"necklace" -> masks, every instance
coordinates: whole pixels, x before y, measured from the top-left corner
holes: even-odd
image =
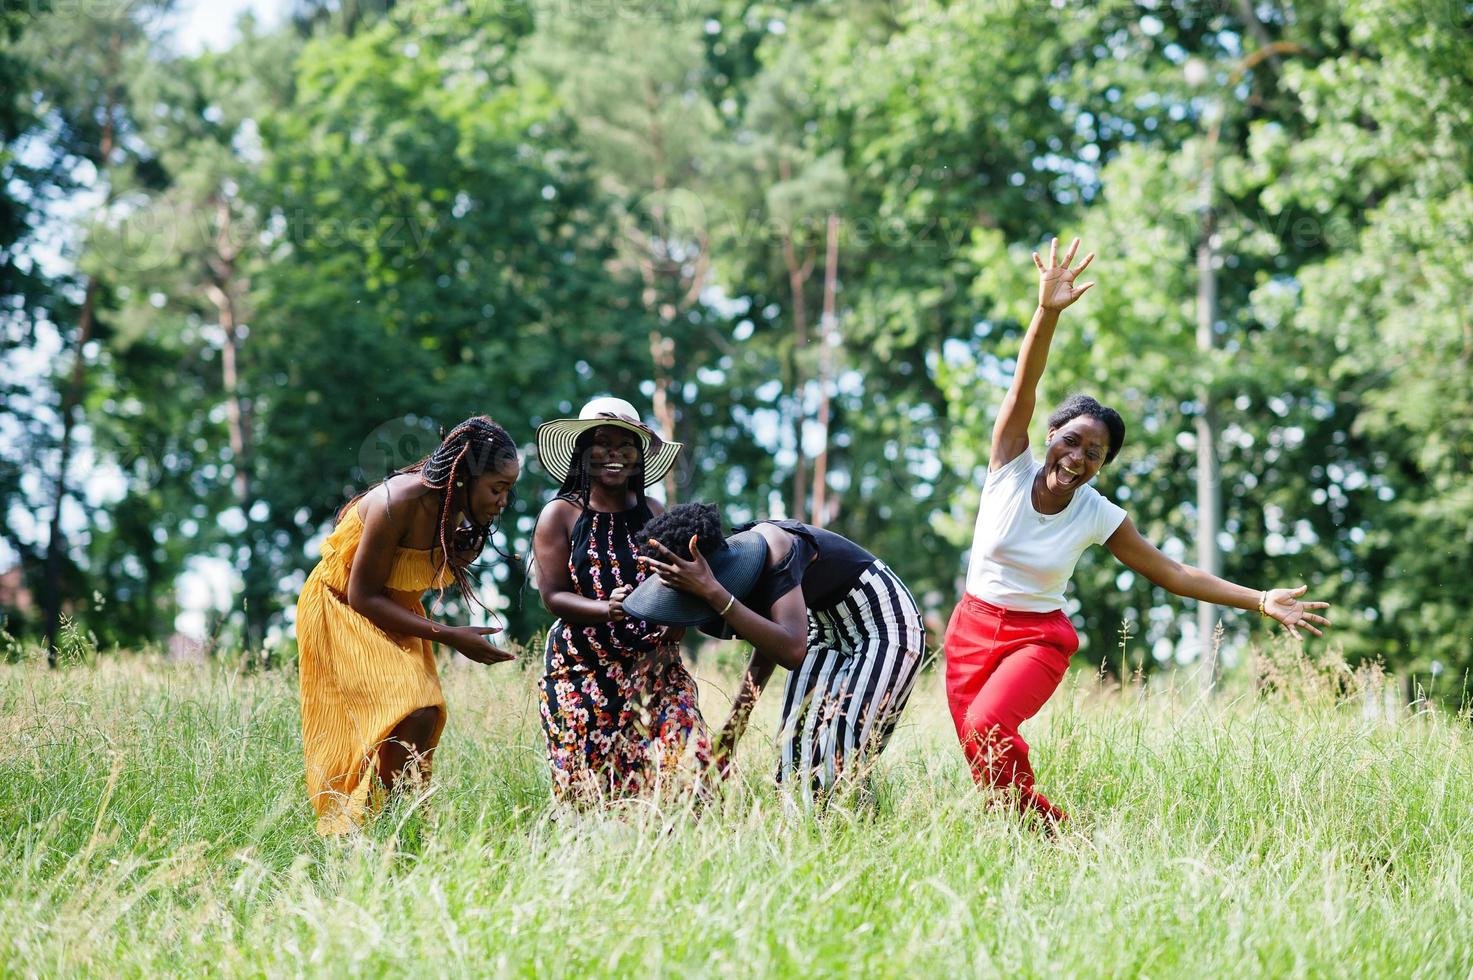
[[[1058,516],[1058,514],[1047,514],[1043,513],[1036,498],[1037,486],[1030,487],[1030,501],[1034,515],[1040,525],[1044,525],[1048,523],[1049,519]]]

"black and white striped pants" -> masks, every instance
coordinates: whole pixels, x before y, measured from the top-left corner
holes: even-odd
[[[850,593],[832,609],[809,612],[808,654],[799,669],[791,673],[786,684],[779,737],[781,754],[777,779],[802,793],[828,790],[846,773],[859,772],[886,747],[913,687],[925,652],[925,630],[917,603],[902,581],[880,560],[866,570]]]

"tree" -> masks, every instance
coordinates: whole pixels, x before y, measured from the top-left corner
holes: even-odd
[[[36,584],[42,560],[24,529],[36,516],[26,512],[24,482],[28,460],[48,449],[46,425],[27,380],[10,368],[36,344],[37,320],[45,320],[58,299],[59,285],[27,253],[36,238],[49,191],[64,179],[59,160],[28,160],[25,151],[37,138],[44,122],[29,97],[42,73],[35,49],[19,43],[28,28],[34,30],[37,22],[8,7],[0,13],[0,72],[6,96],[0,100],[0,366],[0,484],[0,537],[20,569],[22,581]],[[28,624],[17,621],[15,609],[6,609],[3,627],[15,634]]]
[[[53,155],[91,169],[93,190],[102,198],[94,214],[104,216],[112,202],[110,175],[114,167],[127,162],[130,155],[127,82],[128,59],[138,48],[148,45],[158,16],[168,11],[172,0],[147,0],[117,7],[82,10],[66,9],[47,12],[22,44],[46,70],[36,87],[41,103],[37,113],[45,119]],[[64,526],[64,510],[70,494],[69,474],[86,388],[89,347],[96,334],[104,284],[99,270],[86,268],[85,254],[80,263],[84,271],[74,327],[66,333],[71,360],[62,385],[58,461],[54,478],[44,578],[45,640],[54,664],[56,635],[64,599],[63,570],[69,558]]]
[[[1432,675],[1446,674],[1453,699],[1466,698],[1468,670],[1473,669],[1473,619],[1459,591],[1473,571],[1473,495],[1473,385],[1473,324],[1468,298],[1473,276],[1462,246],[1473,226],[1473,62],[1464,41],[1473,19],[1465,5],[1378,0],[1350,4],[1343,13],[1343,42],[1316,65],[1285,65],[1285,82],[1302,106],[1307,125],[1296,137],[1264,128],[1254,133],[1254,169],[1244,177],[1260,187],[1276,212],[1312,216],[1299,233],[1320,243],[1327,255],[1297,275],[1297,291],[1262,287],[1256,297],[1264,312],[1303,332],[1305,349],[1315,357],[1319,415],[1338,421],[1331,457],[1311,468],[1315,501],[1336,519],[1326,536],[1342,560],[1342,621],[1352,626],[1350,650]]]
[[[294,102],[261,122],[266,159],[259,191],[272,210],[265,262],[253,279],[253,357],[248,367],[262,438],[257,453],[261,532],[279,602],[290,600],[291,576],[313,560],[304,548],[350,495],[432,448],[435,428],[483,412],[503,422],[524,446],[532,441],[528,421],[566,413],[594,391],[637,386],[645,364],[636,338],[648,322],[636,283],[612,273],[615,229],[599,189],[579,158],[564,151],[568,138],[545,92],[516,84],[511,71],[521,26],[475,12],[451,19],[411,6],[350,38],[324,37],[309,44],[298,63]],[[529,466],[521,499],[506,518],[505,548],[526,555],[541,475]],[[506,610],[519,636],[543,620],[536,610],[515,605]],[[508,601],[521,586],[497,564],[498,588]]]
[[[817,140],[841,151],[849,184],[842,229],[844,354],[835,400],[830,469],[845,506],[834,526],[886,558],[912,587],[937,625],[960,589],[959,551],[975,508],[975,488],[960,492],[967,502],[943,518],[936,511],[970,481],[971,466],[943,466],[943,455],[970,429],[976,392],[959,404],[947,397],[943,366],[957,349],[990,344],[976,329],[992,298],[973,289],[983,273],[967,246],[974,236],[996,228],[1010,241],[1032,241],[1051,231],[1079,198],[1078,177],[1065,164],[1076,142],[1075,133],[1051,103],[1053,92],[1034,66],[1065,61],[1072,25],[1063,30],[1048,11],[1027,6],[903,5],[894,20],[855,15],[804,33],[816,62]]]
[[[707,281],[710,263],[709,228],[701,193],[718,119],[701,86],[705,64],[697,20],[674,9],[669,17],[640,13],[606,20],[593,11],[566,16],[560,11],[545,12],[527,56],[528,71],[554,89],[576,124],[579,142],[593,161],[600,183],[617,207],[622,231],[620,255],[623,267],[641,277],[643,306],[655,319],[649,335],[655,417],[665,439],[680,438],[676,367],[688,375],[695,365],[690,340],[702,318],[697,306]],[[677,498],[678,475],[673,471],[666,479],[665,498],[672,504]],[[631,57],[629,53],[659,49],[659,58]]]
[[[305,37],[319,31],[350,36],[388,14],[395,6],[395,0],[293,0],[290,6],[291,22],[299,33]]]
[[[93,535],[93,571],[108,578],[113,604],[106,631],[132,642],[172,629],[174,583],[190,558],[220,548],[227,535],[221,522],[245,526],[244,539],[255,542],[250,516],[255,509],[252,402],[241,381],[241,360],[251,317],[249,283],[264,215],[252,196],[261,154],[256,119],[288,99],[291,65],[300,44],[289,31],[262,36],[246,17],[240,42],[223,53],[143,59],[132,78],[130,113],[149,181],[129,180],[126,173],[114,182],[121,218],[94,231],[93,251],[115,281],[116,331],[94,388],[101,412],[94,427],[94,445],[128,474],[128,489],[110,506],[107,533]],[[261,646],[273,584],[257,574],[265,565],[231,547],[227,553],[244,586],[244,638],[251,647]],[[173,384],[161,383],[172,367]]]
[[[813,98],[814,68],[808,52],[796,38],[771,50],[771,63],[749,82],[744,117],[717,157],[720,194],[711,198],[721,219],[715,223],[714,247],[727,281],[737,289],[772,288],[785,281],[786,295],[779,318],[787,328],[771,338],[755,334],[748,351],[767,340],[773,344],[771,357],[782,365],[784,393],[779,399],[792,458],[788,516],[822,525],[829,517],[824,487],[816,475],[811,508],[808,475],[809,441],[804,437],[812,400],[822,406],[826,422],[837,287],[838,216],[843,207],[848,180],[839,151],[816,144],[810,135],[818,105]],[[813,344],[814,285],[822,286],[818,344]],[[828,435],[826,425],[818,458],[826,462]]]

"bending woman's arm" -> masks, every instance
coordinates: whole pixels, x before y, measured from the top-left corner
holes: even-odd
[[[1071,244],[1060,265],[1057,261],[1057,237],[1050,245],[1049,264],[1046,268],[1036,251],[1032,257],[1040,275],[1039,302],[1021,346],[1013,379],[1005,396],[993,429],[989,470],[997,470],[1028,448],[1028,431],[1036,405],[1036,388],[1043,374],[1059,314],[1095,284],[1091,281],[1075,289],[1073,283],[1095,257],[1090,252],[1076,269],[1069,268],[1080,244],[1078,237]]]
[[[649,544],[660,553],[662,561],[645,556],[640,560],[657,573],[667,586],[696,595],[717,611],[735,634],[750,643],[754,650],[728,718],[714,746],[716,767],[723,776],[729,767],[731,754],[746,728],[752,710],[777,664],[796,671],[807,656],[807,607],[800,585],[775,600],[768,618],[739,601],[715,579],[693,536],[687,546],[691,559],[682,558],[652,538]],[[758,524],[757,531],[767,543],[767,568],[774,568],[788,556],[793,544],[788,533],[769,524]]]
[[[350,607],[384,632],[415,637],[448,645],[479,663],[495,663],[514,659],[514,655],[493,645],[485,638],[487,634],[500,632],[499,627],[448,626],[419,615],[390,599],[385,590],[400,540],[396,527],[408,526],[410,501],[388,502],[386,493],[368,493],[359,504],[363,517],[364,530],[350,567],[346,599]]]
[[[770,619],[750,608],[740,601],[733,602],[723,618],[736,634],[753,645],[755,651],[789,670],[798,670],[807,654],[807,607],[800,588],[795,588],[774,603]],[[715,593],[707,600],[719,611],[733,597],[717,584]]]
[[[1140,534],[1128,516],[1105,543],[1117,559],[1155,584],[1179,596],[1201,600],[1214,604],[1258,611],[1262,602],[1262,612],[1283,623],[1297,638],[1299,627],[1321,637],[1323,632],[1315,625],[1330,626],[1329,620],[1308,610],[1328,608],[1329,603],[1320,601],[1303,602],[1299,599],[1307,590],[1307,586],[1289,589],[1252,590],[1169,558]]]
[[[713,751],[716,768],[723,776],[727,772],[734,749],[746,729],[751,712],[771,676],[775,666],[773,661],[755,649],[743,676],[740,687],[732,705],[731,713],[717,738]]]
[[[774,601],[770,619],[740,602],[717,581],[704,557],[697,548],[697,538],[693,535],[687,547],[691,558],[682,558],[651,537],[650,545],[661,554],[660,560],[643,555],[640,560],[657,573],[667,586],[699,597],[717,611],[736,635],[752,644],[755,650],[787,669],[796,670],[807,654],[807,606],[799,586]],[[785,558],[792,546],[788,533],[768,524],[759,524],[756,530],[767,542],[767,568],[773,568]]]

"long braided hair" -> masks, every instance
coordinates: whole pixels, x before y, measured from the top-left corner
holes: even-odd
[[[593,478],[588,463],[591,448],[598,427],[592,427],[579,435],[575,441],[573,455],[566,475],[556,495],[577,505],[582,510],[588,510]],[[631,485],[635,492],[638,506],[646,503],[645,484],[645,453],[643,441],[635,437],[637,460],[631,475]]]
[[[481,553],[497,522],[478,524],[468,506],[463,513],[464,523],[458,527],[449,526],[457,491],[466,492],[468,483],[474,478],[499,469],[509,461],[518,459],[516,444],[504,428],[487,416],[477,416],[466,419],[445,435],[437,449],[420,460],[389,475],[417,474],[425,487],[441,491],[436,526],[436,541],[441,558],[433,576],[437,581],[448,567],[463,597],[490,612],[477,596],[465,566],[450,559],[460,552]],[[339,521],[363,494],[348,502],[338,514]],[[502,557],[512,561],[512,556],[498,550]],[[512,509],[509,498],[506,510]],[[438,607],[443,588],[436,602]]]

